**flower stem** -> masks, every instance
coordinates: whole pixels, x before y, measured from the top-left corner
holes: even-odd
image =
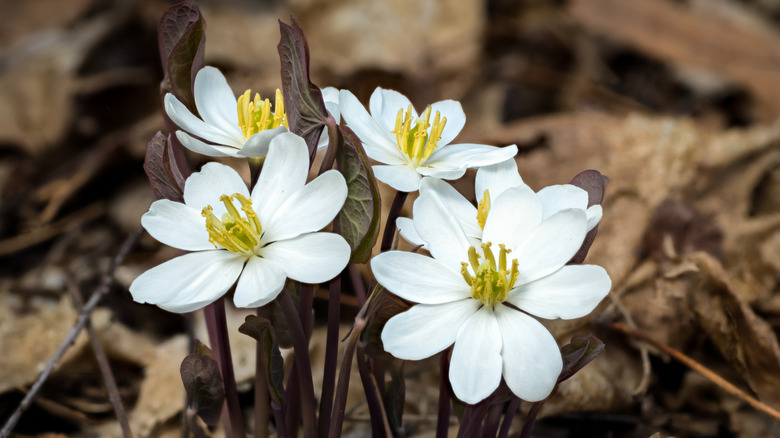
[[[380,251],[383,252],[387,251],[391,248],[396,229],[396,219],[399,217],[405,201],[408,196],[408,192],[397,191],[392,203],[386,219],[382,242],[380,247]]]
[[[362,341],[357,347],[357,363],[360,377],[368,407],[372,433],[372,437],[378,437],[382,436],[383,426],[383,421],[385,414],[380,397],[378,385],[374,384],[370,370],[368,368],[368,362],[364,353],[365,346]]]
[[[486,419],[483,428],[482,437],[489,438],[495,437],[499,427],[501,418],[504,408],[504,403],[497,403],[489,407]]]
[[[520,398],[514,397],[507,407],[503,422],[497,438],[507,438],[509,433],[510,428],[515,415],[520,403]]]
[[[339,337],[340,307],[341,279],[341,274],[330,281],[329,288],[328,317],[328,322],[326,338],[326,345],[323,374],[323,379],[319,410],[318,436],[322,437],[326,437],[330,424],[330,418],[333,405],[333,398],[335,386]]]
[[[308,352],[308,344],[306,334],[291,297],[286,291],[282,291],[277,300],[288,324],[291,334],[295,356],[295,364],[301,395],[300,403],[303,420],[304,438],[312,438],[316,437],[316,432],[315,399],[312,377],[311,365]],[[303,287],[301,293],[304,294]]]
[[[338,139],[339,133],[336,121],[329,117],[329,122],[326,126],[329,137],[329,142],[326,154],[321,164],[318,174],[319,175],[332,168],[334,163],[337,150]]]
[[[449,357],[451,348],[448,348],[441,353],[440,364],[440,378],[439,397],[437,423],[436,438],[447,438],[449,426],[450,407],[451,403],[450,399],[451,397],[448,380],[449,370]]]
[[[270,405],[269,392],[266,373],[263,358],[261,342],[257,342],[256,347],[255,393],[254,396],[255,430],[254,434],[255,438],[268,438],[268,429],[270,409]],[[266,307],[261,307],[257,309],[257,316],[263,318],[268,318],[268,312]]]
[[[352,360],[360,337],[366,326],[366,316],[370,303],[380,294],[381,288],[377,287],[367,301],[363,305],[355,319],[354,323],[345,347],[343,351],[339,371],[339,375],[328,435],[329,438],[339,438],[341,434],[346,407],[346,402],[348,389],[350,378]]]
[[[227,437],[243,438],[245,435],[232,361],[232,357],[229,342],[224,301],[222,297],[204,308],[204,312],[208,331],[213,350],[216,354],[217,361],[222,374],[224,386],[228,420],[225,424]]]

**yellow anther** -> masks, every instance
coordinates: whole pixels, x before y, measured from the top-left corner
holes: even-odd
[[[288,127],[281,90],[276,89],[274,112],[271,111],[271,104],[269,99],[261,99],[260,95],[256,93],[254,99],[250,100],[251,94],[251,90],[246,90],[237,100],[238,125],[241,129],[243,134],[246,139],[262,131],[276,128],[280,126]]]
[[[236,193],[231,196],[225,195],[220,196],[220,201],[224,204],[227,211],[223,216],[221,220],[214,215],[212,205],[203,208],[202,214],[206,219],[206,228],[209,235],[209,241],[217,248],[222,247],[232,252],[253,254],[259,243],[262,233],[262,228],[256,213],[252,207],[252,201],[241,194]],[[233,201],[237,199],[246,217],[242,216]]]
[[[396,142],[401,152],[406,156],[409,163],[416,166],[424,163],[430,156],[436,148],[446,123],[446,118],[442,118],[438,110],[434,117],[433,124],[430,123],[432,109],[429,105],[421,116],[417,120],[412,120],[412,107],[410,104],[406,110],[399,109],[397,114],[395,126],[393,132],[396,136]]]
[[[478,204],[477,213],[477,220],[480,227],[484,230],[484,228],[491,205],[491,200],[488,189],[484,189],[483,198]]]
[[[507,270],[507,255],[512,250],[507,250],[504,244],[499,244],[498,262],[491,248],[492,244],[488,242],[480,245],[485,259],[480,263],[476,248],[472,245],[468,251],[469,263],[462,262],[461,273],[464,279],[471,287],[472,298],[480,300],[484,305],[488,306],[505,301],[519,275],[518,267],[519,263],[517,259],[513,259],[510,270]],[[468,269],[470,264],[473,274]]]

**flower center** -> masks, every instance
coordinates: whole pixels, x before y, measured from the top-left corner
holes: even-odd
[[[223,195],[220,198],[227,210],[220,220],[213,212],[213,207],[209,205],[203,208],[202,214],[206,219],[206,228],[209,234],[209,240],[216,248],[220,245],[231,252],[249,254],[254,254],[255,249],[259,243],[262,232],[262,228],[256,213],[252,207],[252,200],[238,193],[231,196]],[[234,204],[234,200],[238,200],[240,207],[246,217],[242,217],[239,211]]]
[[[476,217],[479,225],[483,231],[491,205],[491,200],[488,189],[484,189],[483,199],[478,203],[477,211],[477,215]]]
[[[446,123],[446,117],[442,118],[439,111],[436,111],[432,125],[430,122],[431,113],[431,109],[430,105],[417,120],[412,120],[412,107],[410,104],[404,113],[404,109],[399,109],[396,120],[395,128],[392,132],[396,135],[397,144],[402,153],[406,156],[409,164],[416,166],[424,163],[436,148],[436,144],[441,138],[441,134]],[[430,134],[427,132],[430,127]]]
[[[500,249],[498,263],[491,248],[492,242],[480,244],[484,257],[480,263],[480,258],[475,247],[471,246],[468,251],[469,263],[463,262],[461,272],[467,283],[471,286],[472,298],[479,300],[487,307],[505,301],[519,274],[518,269],[518,259],[513,259],[509,271],[507,267],[507,255],[512,250],[507,250],[503,244],[499,244]],[[467,270],[470,264],[473,275]]]
[[[259,93],[255,94],[254,100],[250,100],[251,94],[251,90],[246,90],[237,100],[238,124],[245,138],[248,139],[253,135],[265,130],[273,129],[281,126],[288,127],[281,90],[276,90],[274,107],[275,111],[271,113],[271,104],[268,98],[261,100]]]

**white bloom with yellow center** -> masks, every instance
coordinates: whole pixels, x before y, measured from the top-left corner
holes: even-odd
[[[194,101],[201,118],[196,117],[173,94],[167,93],[164,99],[165,111],[174,123],[184,130],[176,131],[176,136],[183,145],[194,152],[214,157],[221,157],[225,156],[255,158],[263,157],[267,154],[270,141],[278,134],[286,132],[288,128],[281,90],[277,90],[272,111],[270,99],[261,99],[259,94],[251,95],[251,90],[246,90],[237,100],[222,73],[214,67],[204,67],[197,73],[194,85]]]
[[[453,345],[449,377],[455,395],[466,403],[474,404],[486,398],[497,388],[503,376],[510,389],[520,398],[530,401],[542,400],[550,394],[562,369],[562,358],[556,341],[543,325],[530,315],[546,319],[582,317],[590,313],[609,291],[612,282],[603,268],[593,265],[565,265],[580,248],[588,228],[588,216],[583,208],[564,208],[546,217],[542,200],[526,185],[506,189],[491,199],[489,208],[480,208],[484,223],[480,238],[469,237],[446,200],[434,190],[421,197],[413,205],[414,229],[433,257],[402,251],[392,251],[377,255],[370,263],[377,281],[390,291],[404,299],[418,303],[410,309],[391,318],[384,327],[381,337],[386,351],[401,359],[418,360],[431,356]]]
[[[385,164],[373,166],[374,173],[378,179],[399,191],[410,192],[418,190],[422,177],[427,176],[450,180],[460,178],[467,168],[474,168],[498,163],[516,155],[518,149],[515,145],[500,147],[476,144],[448,144],[458,135],[465,123],[465,115],[459,102],[451,100],[440,101],[428,106],[420,116],[406,97],[395,91],[376,88],[369,101],[370,114],[352,93],[341,89],[339,103],[342,115],[348,126],[356,133],[363,143],[367,155],[372,159]]]
[[[209,163],[187,179],[183,193],[184,203],[162,200],[155,201],[142,219],[142,225],[154,238],[170,246],[191,252],[173,259],[145,272],[132,283],[130,291],[136,302],[155,304],[166,310],[182,313],[200,309],[225,294],[238,279],[233,302],[239,307],[258,307],[275,299],[288,277],[297,281],[316,284],[330,280],[342,271],[350,258],[350,247],[340,235],[318,231],[329,224],[342,207],[347,195],[347,186],[341,174],[336,170],[327,171],[306,185],[308,170],[308,150],[303,139],[291,133],[283,133],[273,139],[258,181],[251,193],[242,179],[232,168],[218,163]]]
[[[495,199],[507,189],[523,186],[527,186],[520,177],[514,158],[500,163],[480,168],[477,172],[475,182],[475,191],[478,203],[477,208],[449,184],[436,178],[425,178],[420,185],[421,197],[436,192],[440,198],[452,212],[455,218],[472,243],[480,241],[486,218],[490,210],[491,199]],[[588,207],[588,193],[583,189],[570,184],[547,186],[536,193],[542,204],[543,218],[548,218],[559,211],[571,208],[580,209],[584,211],[588,220],[587,231],[592,230],[599,222],[602,216],[602,208],[599,204]],[[402,237],[413,245],[425,245],[415,230],[412,218],[399,217],[396,223]]]

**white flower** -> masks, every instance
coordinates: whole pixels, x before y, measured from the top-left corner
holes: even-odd
[[[517,154],[517,147],[513,145],[500,148],[486,145],[472,144],[448,144],[458,135],[465,123],[465,115],[459,102],[451,100],[437,102],[427,107],[420,117],[407,98],[396,91],[376,88],[369,101],[370,115],[352,93],[346,90],[340,92],[340,107],[344,120],[363,142],[366,153],[370,158],[385,164],[373,166],[374,173],[378,179],[399,191],[410,192],[418,190],[422,176],[430,176],[448,180],[460,178],[467,168],[479,167],[501,162]]]
[[[480,168],[477,172],[475,182],[475,191],[479,207],[474,207],[467,199],[450,185],[438,179],[426,177],[422,182],[420,188],[421,197],[426,196],[435,191],[440,198],[448,207],[472,244],[481,239],[483,226],[490,208],[491,199],[495,199],[507,189],[523,186],[527,187],[520,176],[514,159],[509,159],[497,164]],[[599,204],[588,207],[588,193],[579,187],[569,184],[548,186],[536,193],[542,204],[544,220],[559,211],[570,208],[585,210],[588,221],[587,231],[592,230],[599,222],[602,216],[602,208]],[[409,218],[399,217],[396,222],[401,236],[413,245],[425,245],[414,228],[414,222]]]
[[[165,111],[174,123],[184,130],[176,132],[176,136],[183,145],[194,152],[213,157],[229,156],[234,157],[263,157],[267,154],[270,141],[277,135],[287,131],[287,123],[281,91],[277,90],[273,112],[269,99],[261,100],[259,94],[251,98],[251,91],[247,90],[237,100],[221,71],[212,67],[204,67],[198,72],[194,84],[194,101],[201,118],[196,117],[176,97],[169,93],[164,98]]]
[[[346,182],[338,171],[327,171],[306,185],[308,170],[308,151],[303,139],[291,133],[283,133],[273,139],[258,181],[251,193],[239,175],[230,167],[217,163],[209,163],[187,179],[183,193],[184,203],[162,200],[155,201],[142,219],[142,225],[155,238],[165,244],[191,252],[173,259],[147,271],[132,283],[130,291],[135,301],[154,304],[169,311],[182,313],[199,309],[221,297],[238,280],[233,302],[239,307],[258,307],[273,300],[281,290],[287,277],[305,283],[320,283],[335,277],[346,265],[350,256],[350,247],[342,237],[336,234],[318,231],[331,222],[342,206],[347,194]]]
[[[555,339],[532,315],[545,319],[582,317],[590,313],[609,291],[612,282],[603,268],[593,265],[565,265],[580,247],[587,232],[588,220],[585,210],[578,208],[562,209],[546,217],[542,199],[525,184],[505,190],[493,199],[486,216],[480,240],[468,237],[448,203],[435,190],[421,197],[413,205],[414,228],[433,257],[408,252],[392,251],[377,255],[370,263],[377,281],[394,294],[419,304],[389,320],[381,335],[386,350],[400,359],[417,360],[431,356],[453,345],[449,377],[455,396],[472,405],[484,399],[497,388],[503,376],[508,386],[518,397],[530,401],[542,400],[550,394],[562,369],[562,358]]]

